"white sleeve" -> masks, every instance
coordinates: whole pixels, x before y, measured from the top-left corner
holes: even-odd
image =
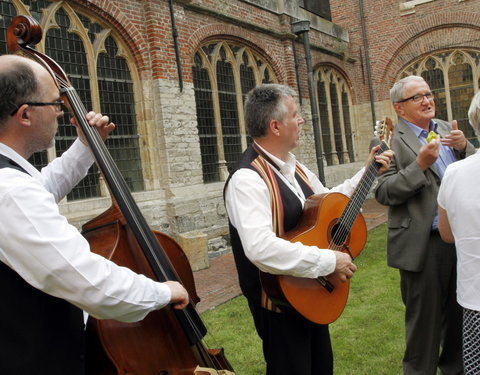
[[[301,164],[302,168],[305,172],[311,184],[315,194],[319,194],[333,192],[338,192],[343,194],[347,196],[351,196],[355,188],[362,177],[365,171],[364,167],[359,170],[352,178],[346,180],[341,184],[329,189],[323,185],[315,174],[303,165]]]
[[[247,169],[239,169],[232,177],[227,187],[225,197],[227,212],[231,222],[238,232],[247,258],[263,271],[275,274],[283,274],[301,277],[313,278],[330,274],[334,271],[336,262],[335,255],[332,250],[318,248],[314,246],[305,246],[298,242],[294,243],[277,237],[272,226],[272,216],[268,189],[261,177],[254,171]]]
[[[53,194],[57,203],[67,195],[86,175],[94,160],[91,150],[86,146],[77,138],[68,150],[63,153],[60,157],[56,158],[41,170],[42,179],[42,183],[47,190]]]
[[[67,300],[97,318],[110,318],[128,322],[141,320],[151,311],[158,309],[169,303],[171,296],[170,290],[167,286],[137,274],[126,268],[118,266],[105,258],[91,252],[88,242],[60,213],[52,195],[44,190],[39,182],[20,172],[9,172],[15,180],[10,182],[11,189],[5,184],[0,184],[0,205],[3,213],[0,219],[0,260],[16,271],[23,279],[36,288],[48,294]]]

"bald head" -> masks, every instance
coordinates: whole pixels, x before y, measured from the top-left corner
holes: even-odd
[[[48,73],[45,68],[38,63],[34,61],[24,57],[13,55],[0,55],[0,127],[8,119],[10,115],[16,108],[18,104],[31,101],[39,94],[39,75]]]
[[[18,65],[28,65],[32,69],[36,71],[47,71],[41,64],[29,58],[17,55],[6,54],[4,55],[0,55],[0,73],[17,70],[16,69]]]

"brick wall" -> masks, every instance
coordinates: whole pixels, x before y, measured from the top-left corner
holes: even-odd
[[[412,13],[406,14],[401,9],[416,2],[412,1],[372,0],[363,0],[365,12],[365,24],[372,70],[372,76],[376,102],[388,100],[388,90],[392,85],[400,69],[416,58],[434,51],[448,48],[463,47],[480,48],[480,42],[478,35],[480,28],[480,0],[438,0],[426,2],[413,7]],[[359,0],[331,0],[332,16],[332,21],[349,30],[352,55],[358,57],[355,71],[351,77],[352,81],[364,83],[359,52],[364,47],[362,38],[361,21],[359,15]],[[359,103],[369,101],[365,84],[360,86],[354,85],[358,90],[356,94]]]
[[[328,64],[344,74],[352,93],[356,163],[326,168],[327,186],[335,186],[362,166],[373,131],[368,77],[360,7],[362,3],[365,15],[363,19],[367,37],[372,80],[371,85],[377,119],[387,116],[395,117],[388,99],[388,91],[400,69],[416,57],[434,50],[458,46],[479,48],[480,0],[435,0],[412,6],[413,1],[383,0],[330,0],[333,23],[317,18],[296,7],[294,0],[247,0],[178,0],[173,3],[179,45],[184,87],[180,93],[168,0],[137,1],[131,0],[71,0],[69,4],[96,17],[124,40],[133,59],[132,66],[137,70],[141,86],[137,92],[139,124],[147,190],[135,196],[152,227],[176,235],[197,231],[207,235],[208,242],[216,242],[227,233],[226,218],[222,197],[223,183],[203,184],[192,78],[192,62],[195,51],[207,40],[226,39],[240,41],[261,53],[273,68],[279,81],[300,90],[303,99],[301,108],[306,120],[302,136],[302,146],[296,150],[297,157],[316,171],[316,160],[303,43],[292,33],[291,22],[306,18],[312,20],[309,35],[313,65]],[[108,198],[85,202],[64,204],[61,208],[77,226],[87,218],[100,212],[109,205]],[[294,49],[297,56],[299,83],[295,72]]]

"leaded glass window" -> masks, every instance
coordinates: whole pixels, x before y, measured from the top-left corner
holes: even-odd
[[[298,2],[299,6],[321,17],[331,21],[331,16],[330,1],[328,0],[298,0]]]
[[[198,128],[202,158],[203,179],[205,183],[225,180],[229,170],[234,166],[243,151],[251,141],[250,137],[246,134],[243,116],[243,107],[246,94],[257,84],[275,82],[275,76],[271,68],[262,57],[249,48],[230,41],[215,41],[203,45],[194,56],[193,73]]]
[[[13,17],[18,16],[15,8],[10,0],[0,0],[0,54],[4,54],[8,53],[7,49],[6,38],[6,31]]]
[[[343,76],[333,68],[328,66],[321,66],[314,71],[314,77],[316,88],[316,97],[319,113],[321,135],[322,147],[327,165],[347,164],[355,161],[355,157],[350,106],[351,100],[350,90]]]
[[[342,100],[341,98],[345,131],[345,135],[346,143],[349,159],[354,162],[355,159],[354,155],[353,138],[352,125],[351,121],[350,112],[349,95],[344,86],[342,92]]]
[[[127,62],[110,30],[106,29],[85,14],[81,14],[72,9],[67,2],[62,2],[62,6],[57,8],[54,14],[45,11],[53,2],[46,0],[23,0],[23,4],[27,7],[30,16],[34,17],[42,25],[50,25],[43,28],[45,44],[36,46],[40,52],[44,52],[59,64],[68,75],[86,109],[100,108],[101,112],[109,116],[116,125],[116,129],[107,142],[107,146],[132,192],[144,189],[139,146],[139,136],[137,130],[133,82]],[[39,169],[46,165],[51,159],[67,150],[76,138],[75,128],[70,124],[70,117],[68,113],[60,120],[54,148],[48,151],[36,153],[31,157],[30,162]],[[94,165],[86,177],[71,192],[67,197],[68,201],[100,196],[102,192],[100,174]],[[0,53],[7,53],[6,40],[6,30],[12,18],[17,15],[15,4],[21,9],[19,0],[0,0]],[[85,32],[84,39],[78,34]],[[77,32],[71,32],[73,25]]]
[[[133,91],[133,82],[131,78],[130,71],[124,58],[118,55],[119,50],[115,41],[112,37],[108,37],[105,41],[105,46],[106,52],[101,53],[98,60],[97,71],[101,106],[103,112],[108,113],[112,120],[116,125],[116,130],[108,137],[106,145],[109,150],[128,186],[133,191],[139,191],[144,189],[143,178],[139,148],[139,137],[137,133],[137,127]]]
[[[217,62],[216,72],[220,113],[221,119],[225,159],[228,167],[232,166],[239,158],[242,152],[241,147],[240,131],[239,126],[237,99],[233,69],[228,58],[224,46],[220,50],[220,58]]]
[[[210,80],[207,69],[202,68],[200,53],[196,53],[195,58],[195,63],[193,67],[193,76],[195,84],[195,97],[197,116],[197,125],[199,134],[202,164],[202,169],[204,182],[208,182],[219,181],[218,158],[218,148],[215,124],[213,104],[213,99]]]
[[[59,28],[52,28],[47,31],[46,36],[45,50],[47,55],[57,62],[67,74],[76,90],[80,99],[86,108],[92,108],[91,91],[88,67],[86,56],[83,44],[79,36],[76,34],[69,32],[71,22],[66,12],[61,8],[55,13],[55,20]],[[67,197],[70,200],[94,197],[100,195],[99,182],[99,176],[96,167],[92,167],[85,178],[71,191]],[[56,156],[59,156],[71,146],[77,136],[75,128],[69,122],[70,114],[66,112],[62,121],[59,122],[59,127],[57,132],[55,146]]]

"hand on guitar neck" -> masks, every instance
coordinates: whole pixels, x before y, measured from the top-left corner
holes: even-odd
[[[336,258],[336,264],[334,274],[336,274],[340,280],[340,281],[345,282],[352,277],[354,272],[357,270],[357,266],[352,262],[352,258],[349,254],[338,251],[334,251]]]
[[[374,147],[373,147],[371,151],[370,156],[367,161],[366,166],[367,166],[371,163],[372,157],[373,159],[374,157],[377,164],[378,162],[379,166],[378,174],[381,174],[388,170],[390,166],[391,160],[393,158],[394,154],[393,150],[388,150],[381,152],[381,147],[382,146],[378,145]]]
[[[378,144],[372,148],[366,166],[370,164],[372,159],[374,158],[379,167],[378,170],[378,174],[381,174],[385,172],[389,169],[394,154],[393,150],[388,149],[382,150],[381,144],[384,143],[389,147],[391,142],[391,139],[393,135],[393,124],[390,118],[387,117],[381,121],[376,122],[374,134],[380,144]]]

